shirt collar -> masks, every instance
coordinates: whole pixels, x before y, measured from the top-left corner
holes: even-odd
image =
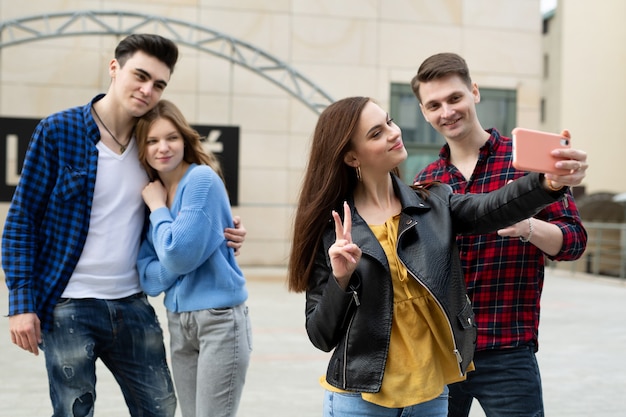
[[[93,98],[88,105],[83,106],[83,114],[85,125],[87,128],[88,137],[96,144],[100,141],[100,132],[98,127],[94,118],[91,110],[95,102],[96,102],[103,98],[106,94],[99,94]]]
[[[485,131],[490,134],[489,138],[485,143],[480,149],[480,153],[489,155],[497,150],[502,141],[502,136],[496,128],[490,128]],[[450,149],[447,143],[441,147],[439,154],[439,158],[445,162],[449,164],[450,156]]]

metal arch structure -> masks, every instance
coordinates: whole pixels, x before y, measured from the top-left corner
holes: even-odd
[[[250,44],[223,33],[189,22],[145,14],[122,11],[76,11],[34,15],[0,22],[0,49],[21,44],[45,39],[85,35],[127,35],[140,32],[160,33],[177,43],[223,58],[252,71],[284,90],[318,114],[333,101],[330,95],[286,63]]]

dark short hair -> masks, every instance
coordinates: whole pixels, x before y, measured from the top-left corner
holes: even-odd
[[[411,87],[420,104],[421,102],[419,91],[420,83],[424,83],[453,75],[458,75],[466,85],[471,88],[472,83],[468,66],[465,60],[457,54],[453,53],[439,53],[429,57],[423,61],[411,82]]]
[[[178,48],[174,42],[162,36],[154,34],[132,34],[121,40],[115,50],[115,57],[122,68],[127,61],[136,51],[141,51],[156,58],[167,66],[172,74],[178,58]]]

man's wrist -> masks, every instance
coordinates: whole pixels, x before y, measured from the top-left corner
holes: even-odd
[[[550,191],[559,191],[564,187],[563,185],[557,186],[555,186],[553,182],[550,179],[544,178],[545,182],[544,183],[545,187]]]
[[[527,236],[525,239],[524,237],[520,235],[519,237],[520,241],[526,243],[530,241],[532,237],[533,231],[533,224],[531,220],[533,218],[529,218],[527,219],[528,221],[529,231]]]

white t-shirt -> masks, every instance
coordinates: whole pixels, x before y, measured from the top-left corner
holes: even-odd
[[[147,175],[139,163],[136,143],[133,137],[125,152],[121,156],[115,153],[100,141],[97,145],[99,152],[97,174],[88,235],[79,261],[62,296],[66,298],[86,298],[117,299],[141,292],[136,265],[144,219],[144,204],[141,193],[148,181]]]

